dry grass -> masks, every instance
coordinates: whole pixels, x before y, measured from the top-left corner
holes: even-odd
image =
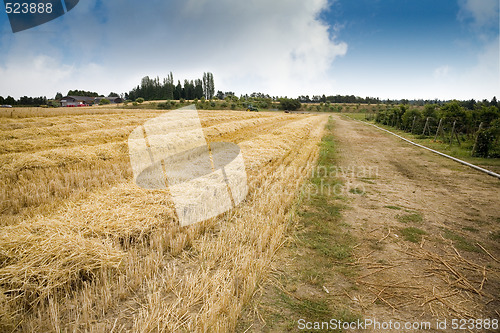
[[[0,118],[21,118],[44,117],[55,117],[63,115],[65,116],[76,115],[85,115],[108,114],[137,113],[137,110],[132,110],[113,108],[108,106],[104,107],[79,107],[57,108],[24,107],[20,108],[0,108]]]
[[[158,113],[143,112],[89,116],[63,116],[51,118],[25,118],[16,123],[13,119],[0,119],[1,147],[7,147],[0,156],[2,172],[0,187],[2,228],[0,232],[0,286],[3,291],[0,301],[0,328],[24,331],[91,331],[95,332],[124,331],[150,332],[155,331],[229,331],[233,329],[242,307],[252,296],[257,283],[266,273],[274,254],[283,243],[290,217],[289,209],[301,183],[307,176],[318,153],[318,144],[327,117],[258,113],[201,111],[200,115],[208,141],[230,141],[239,143],[244,155],[250,188],[250,192],[244,204],[216,218],[184,228],[179,227],[167,191],[143,190],[132,184],[126,141],[129,131]],[[23,146],[23,140],[30,140],[29,149]]]

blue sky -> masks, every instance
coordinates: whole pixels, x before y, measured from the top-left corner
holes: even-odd
[[[36,28],[13,34],[2,6],[0,13],[0,95],[19,97],[24,95],[53,97],[58,90],[64,94],[70,89],[92,90],[104,94],[111,92],[126,92],[138,84],[144,75],[165,77],[172,70],[175,79],[196,79],[207,71],[213,71],[217,90],[234,91],[238,94],[255,92],[294,97],[303,94],[344,94],[385,98],[460,99],[500,97],[498,0],[339,0],[335,1],[319,0],[242,0],[154,0],[143,2],[128,0],[82,0],[75,8],[64,16]]]

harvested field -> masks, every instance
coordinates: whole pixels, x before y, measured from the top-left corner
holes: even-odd
[[[38,118],[28,115],[0,118],[0,330],[26,332],[91,332],[232,331],[243,307],[253,295],[257,283],[266,275],[275,252],[282,246],[289,223],[291,208],[302,183],[307,177],[318,155],[318,148],[327,116],[211,111],[200,111],[200,119],[208,142],[223,141],[237,143],[243,152],[250,192],[244,203],[221,216],[187,227],[179,227],[168,190],[143,190],[133,183],[127,144],[128,136],[133,129],[161,113],[155,110],[132,110],[120,113],[115,110],[93,109],[89,115],[81,108],[55,116],[42,112]]]

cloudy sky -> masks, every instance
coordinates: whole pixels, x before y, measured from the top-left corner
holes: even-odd
[[[66,93],[70,89],[92,90],[104,94],[130,91],[145,75],[165,77],[172,70],[175,80],[200,78],[205,71],[214,73],[216,90],[234,91],[238,94],[257,92],[293,97],[309,94],[372,96],[381,98],[466,99],[490,99],[494,96],[500,97],[499,45],[499,9],[498,0],[228,0],[80,0],[79,4],[64,16],[29,30],[13,33],[3,6],[0,12],[0,95],[18,97],[25,95],[53,97],[56,92]]]

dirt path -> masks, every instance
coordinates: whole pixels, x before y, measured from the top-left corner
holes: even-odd
[[[500,184],[499,180],[413,146],[374,128],[335,114],[335,130],[339,156],[339,174],[344,181],[349,208],[343,212],[343,219],[352,226],[352,233],[358,240],[353,264],[359,271],[353,282],[355,287],[345,291],[352,302],[351,307],[365,318],[373,318],[379,321],[397,320],[402,322],[429,321],[435,330],[436,319],[448,319],[447,330],[438,331],[450,331],[450,320],[454,318],[499,318],[500,270]],[[330,290],[343,289],[337,286],[328,286]]]

